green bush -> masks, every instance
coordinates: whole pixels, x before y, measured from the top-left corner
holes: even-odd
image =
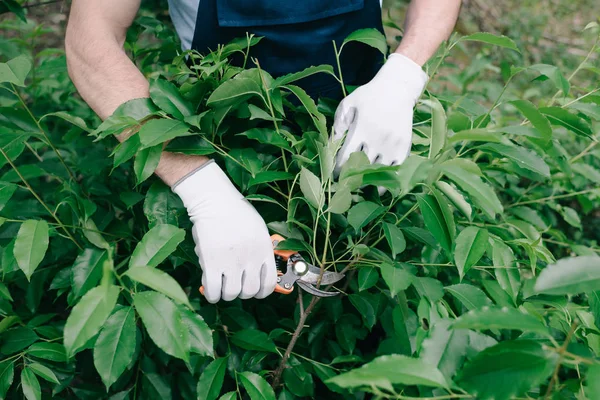
[[[492,65],[475,58],[471,67],[438,79],[435,72],[456,49],[474,43],[519,57],[513,40],[485,33],[452,38],[427,66],[434,90],[425,93],[415,112],[413,155],[401,166],[370,165],[363,153],[355,153],[337,177],[333,173],[334,157],[341,143],[329,139],[335,102],[321,100],[317,104],[295,83],[313,73],[337,74],[331,66],[318,66],[276,79],[258,68],[239,69],[226,63],[231,54],[242,53],[250,60],[254,38],[240,39],[205,57],[193,53],[176,55],[174,34],[153,18],[141,17],[128,37],[127,48],[151,81],[151,99],[130,100],[101,125],[75,93],[67,77],[63,52],[49,48],[35,54],[26,40],[4,40],[0,44],[4,58],[0,64],[0,216],[1,267],[0,308],[0,398],[131,399],[269,399],[428,398],[433,399],[600,398],[600,260],[599,254],[600,156],[599,148],[600,88],[592,61],[599,54],[596,44],[568,79],[557,67],[545,64],[496,68],[496,80],[475,85],[477,75]],[[320,268],[346,273],[335,298],[318,299],[296,289],[291,295],[210,305],[199,295],[200,273],[184,207],[169,188],[152,175],[164,145],[168,151],[213,156],[263,216],[272,232],[285,236],[284,248],[298,251]],[[364,30],[353,37],[385,49],[385,37]],[[112,136],[149,119],[130,139],[119,145]],[[37,27],[11,21],[32,42],[41,33]],[[591,24],[583,34],[598,36],[598,25]],[[511,87],[516,78],[528,86]],[[389,189],[380,197],[378,187]]]

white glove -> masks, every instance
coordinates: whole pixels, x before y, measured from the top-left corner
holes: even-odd
[[[424,88],[428,78],[419,65],[404,55],[393,53],[374,78],[368,83],[356,89],[340,103],[336,111],[334,124],[335,140],[340,139],[348,132],[344,143],[337,156],[336,169],[338,173],[353,151],[364,151],[371,162],[387,165],[399,165],[411,154],[413,109]]]
[[[221,299],[228,301],[236,298],[247,299],[252,297],[263,298],[272,293],[276,285],[277,273],[272,244],[265,222],[253,207],[235,187],[217,164],[211,161],[174,185],[173,190],[182,200],[193,224],[192,231],[196,251],[203,273],[202,282],[206,299],[214,304]]]

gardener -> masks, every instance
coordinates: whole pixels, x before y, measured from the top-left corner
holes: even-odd
[[[461,0],[413,0],[408,9],[405,34],[401,44],[383,66],[375,51],[358,43],[343,49],[342,68],[345,84],[361,85],[339,105],[335,117],[335,136],[341,138],[347,132],[346,140],[338,155],[337,166],[341,166],[353,151],[364,151],[371,161],[389,165],[402,163],[410,152],[413,108],[428,78],[421,67],[449,35],[456,21]],[[264,69],[276,76],[301,70],[312,65],[335,64],[332,39],[339,44],[349,33],[362,28],[375,28],[383,32],[379,0],[296,0],[286,1],[264,0],[169,0],[171,16],[184,48],[205,52],[249,32],[265,38],[251,51]],[[276,269],[268,230],[262,218],[235,187],[218,165],[205,157],[163,152],[155,173],[181,197],[193,224],[192,233],[203,274],[202,281],[208,301],[263,298],[271,294],[276,283]],[[65,41],[69,73],[81,96],[102,119],[107,119],[121,103],[137,98],[149,97],[149,83],[123,50],[126,33],[140,7],[140,0],[73,0]],[[301,83],[312,96],[324,95],[335,98],[339,83],[320,77]],[[121,142],[128,137],[121,135]]]

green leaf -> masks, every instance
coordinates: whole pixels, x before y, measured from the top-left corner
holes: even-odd
[[[255,329],[244,329],[237,332],[231,337],[231,342],[235,345],[244,349],[249,350],[263,351],[277,353],[277,349],[275,344],[266,333]]]
[[[177,224],[178,216],[186,212],[180,199],[168,186],[157,180],[148,190],[143,206],[144,213],[149,222],[149,226],[153,227],[159,224],[168,224],[175,225]]]
[[[91,133],[92,131],[87,125],[85,121],[81,118],[77,116],[72,115],[67,112],[61,111],[57,111],[59,112],[54,112],[48,113],[42,116],[39,120],[40,122],[45,118],[52,116],[58,117],[78,127],[87,133]]]
[[[542,114],[539,111],[534,104],[527,100],[514,100],[509,103],[514,106],[521,112],[542,135],[546,140],[550,140],[552,137],[552,128],[547,118]]]
[[[348,188],[344,186],[339,186],[338,189],[332,197],[327,210],[329,212],[337,214],[342,214],[346,212],[350,208],[352,200],[351,194]]]
[[[227,80],[214,90],[207,100],[207,105],[208,105],[214,108],[220,108],[229,106],[233,106],[242,102],[253,96],[258,96],[262,97],[262,91],[261,87],[254,79],[246,78],[235,78]]]
[[[0,348],[0,353],[5,355],[15,353],[25,348],[40,339],[35,332],[29,327],[23,326],[21,327],[14,328],[2,333],[2,344]]]
[[[380,267],[382,277],[388,286],[393,297],[394,296],[407,289],[411,284],[413,279],[413,275],[401,268],[392,265],[387,263],[383,263]]]
[[[487,230],[478,228],[473,226],[470,226],[461,231],[456,240],[456,246],[454,256],[456,265],[458,269],[461,280],[465,275],[481,258],[484,254],[487,248],[489,235]]]
[[[219,358],[211,362],[203,371],[199,379],[197,387],[197,400],[214,400],[218,398],[223,384],[228,358],[224,357],[225,358]]]
[[[167,382],[163,375],[156,373],[151,373],[144,371],[143,378],[143,386],[142,384],[143,391],[142,397],[146,398],[157,399],[172,399],[172,393],[171,386]]]
[[[170,255],[185,238],[185,231],[172,225],[164,224],[158,224],[149,230],[138,244],[134,250],[129,263],[130,267],[136,267],[143,266],[156,267]]]
[[[343,373],[328,380],[326,383],[332,383],[340,387],[349,389],[363,387],[377,387],[388,390],[393,391],[392,385],[398,384],[410,386],[411,385],[419,385],[443,388],[447,387],[446,379],[438,369],[423,360],[412,358],[402,355],[389,355],[375,358],[374,360],[356,369]]]
[[[544,350],[541,343],[527,340],[515,340],[501,343],[483,350],[474,357],[461,371],[458,378],[458,385],[480,400],[507,400],[522,396],[529,390],[543,383],[551,374],[557,361],[558,355],[554,352]]]
[[[258,173],[250,179],[248,186],[250,187],[264,183],[267,183],[284,180],[289,180],[294,178],[293,174],[283,171],[263,171]]]
[[[43,220],[28,220],[22,223],[17,235],[14,245],[13,253],[19,267],[24,273],[29,282],[33,273],[42,261],[48,248],[49,242],[49,227],[47,222]]]
[[[314,124],[323,139],[326,140],[328,139],[328,133],[326,125],[326,120],[323,114],[319,112],[315,103],[313,99],[301,88],[297,86],[291,85],[287,85],[283,87],[292,92],[300,101],[305,110],[309,113]]]
[[[350,294],[348,297],[353,306],[357,309],[363,321],[364,326],[366,326],[369,330],[373,327],[376,322],[376,315],[372,305],[363,295],[357,294]]]
[[[200,315],[195,312],[180,306],[179,310],[181,314],[182,321],[188,330],[190,339],[190,351],[201,355],[213,357],[214,356],[212,331]]]
[[[588,367],[588,370],[585,378],[586,382],[585,391],[587,398],[592,399],[600,398],[600,365],[595,364]]]
[[[501,133],[491,130],[487,128],[475,128],[473,129],[468,129],[459,131],[455,133],[447,139],[449,143],[455,143],[463,141],[479,141],[496,143],[501,142],[502,138]]]
[[[508,158],[514,162],[520,167],[524,168],[545,177],[550,177],[550,170],[548,165],[535,153],[519,146],[511,146],[498,143],[484,145],[479,147],[482,150],[492,151]]]
[[[502,214],[503,207],[493,189],[487,184],[482,181],[480,177],[472,173],[455,163],[444,162],[441,169],[445,175],[453,181],[466,192],[468,193],[472,201],[489,217],[494,219],[497,214]]]
[[[431,120],[430,143],[429,154],[428,159],[433,160],[438,155],[445,145],[447,134],[447,122],[445,111],[442,105],[437,98],[431,96],[429,100],[423,100],[422,102],[430,107],[431,111]]]
[[[491,302],[484,292],[477,287],[467,284],[462,283],[445,287],[444,290],[446,290],[462,303],[467,310],[476,310],[491,305]]]
[[[520,51],[514,41],[508,37],[503,35],[496,35],[491,33],[485,32],[478,32],[473,34],[460,38],[461,41],[474,41],[481,42],[510,49],[515,51],[520,52]]]
[[[250,372],[243,372],[238,375],[243,386],[246,390],[251,400],[275,400],[275,394],[273,388],[268,384],[266,380],[257,374]]]
[[[371,202],[367,201],[363,201],[353,206],[348,212],[347,218],[348,222],[355,230],[357,233],[362,228],[382,214],[386,211],[386,208],[378,204]]]
[[[96,335],[111,313],[115,306],[120,290],[118,287],[110,285],[109,286],[101,285],[87,292],[73,309],[66,322],[64,330],[64,344],[68,355],[71,357],[84,347],[89,339]]]
[[[111,155],[113,158],[113,170],[136,155],[141,146],[138,133],[131,135],[127,140],[118,144]]]
[[[383,228],[384,234],[392,252],[392,256],[394,259],[397,255],[402,253],[406,248],[406,241],[404,235],[400,229],[394,224],[388,223],[384,223]]]
[[[519,292],[520,284],[520,274],[518,268],[514,268],[515,264],[514,254],[511,248],[502,242],[494,239],[493,246],[493,264],[495,268],[494,272],[497,280],[500,286],[511,298],[515,304]]]
[[[442,320],[435,323],[429,331],[428,336],[422,341],[419,358],[432,365],[437,367],[445,376],[449,377],[453,376],[462,364],[466,354],[469,341],[468,331],[454,330],[449,330],[450,321],[446,320]]]
[[[219,400],[237,400],[237,392],[233,391],[231,391],[219,397]]]
[[[5,360],[0,362],[0,400],[6,400],[6,394],[13,382],[14,378],[14,360]]]
[[[557,89],[562,90],[564,98],[568,95],[570,88],[570,84],[568,80],[563,75],[559,68],[553,65],[543,64],[535,64],[537,65],[532,65],[527,68],[538,72],[549,79],[553,82]]]
[[[104,262],[108,261],[108,253],[104,250],[88,248],[81,253],[77,257],[71,269],[71,278],[74,296],[78,298],[82,296],[97,285],[102,276]]]
[[[184,136],[189,134],[189,129],[188,125],[180,121],[169,119],[151,119],[142,125],[138,133],[142,147],[143,148],[153,147],[180,136]]]
[[[147,179],[153,174],[159,163],[162,151],[162,144],[158,144],[158,145],[140,150],[136,155],[134,163],[134,170],[137,180],[137,184],[141,183]]]
[[[41,390],[39,382],[35,375],[31,369],[27,367],[24,367],[21,373],[21,387],[24,395],[27,400],[41,400]]]
[[[272,128],[254,128],[238,134],[239,135],[248,137],[250,139],[256,140],[261,143],[266,144],[272,145],[280,148],[289,149],[290,146],[287,140],[280,134]]]
[[[31,61],[26,55],[21,55],[17,57],[10,60],[5,63],[0,63],[0,83],[10,83],[19,86],[24,87],[25,83],[24,82],[31,69],[32,65]]]
[[[359,42],[363,43],[380,51],[384,56],[387,55],[388,48],[386,39],[384,35],[378,30],[373,28],[368,28],[364,29],[360,29],[353,32],[345,38],[343,43],[340,49],[340,53],[342,50],[344,45],[352,41]]]
[[[54,372],[49,368],[41,364],[37,363],[31,363],[26,366],[32,370],[35,374],[51,383],[59,384],[60,383]]]
[[[359,292],[366,290],[376,285],[379,279],[379,274],[376,268],[366,267],[360,267],[358,274],[358,288]]]
[[[160,270],[153,267],[140,266],[136,267],[132,267],[124,274],[131,279],[159,292],[164,294],[179,303],[185,305],[190,308],[192,308],[185,293],[177,281],[168,274]]]
[[[462,194],[457,191],[454,187],[443,181],[436,181],[435,185],[452,203],[460,212],[462,212],[470,221],[472,217],[472,209],[470,204],[466,200]]]
[[[424,195],[422,196],[418,196],[417,199],[426,227],[433,235],[437,240],[442,248],[449,253],[451,252],[452,242],[452,237],[443,212],[437,198],[432,195]]]
[[[128,366],[134,354],[136,343],[136,336],[135,313],[132,307],[123,307],[114,312],[107,320],[98,338],[95,343],[93,352],[94,364],[104,384],[108,390],[113,383],[118,379]]]
[[[40,358],[51,361],[60,362],[65,362],[68,360],[65,348],[62,344],[56,343],[38,342],[31,345],[27,350],[27,354],[30,356]]]
[[[302,168],[300,175],[300,189],[310,205],[319,210],[323,201],[323,193],[321,189],[321,182],[319,178],[314,174],[306,168]]]
[[[456,319],[450,328],[455,329],[467,329],[480,330],[499,329],[518,330],[526,332],[532,332],[547,336],[549,334],[548,329],[544,324],[534,317],[528,314],[525,314],[516,309],[512,308],[484,307],[478,310],[472,310]]]
[[[133,304],[151,338],[156,345],[166,353],[172,356],[183,360],[187,362],[189,358],[190,345],[188,331],[182,321],[181,315],[175,304],[161,293],[147,291],[149,292],[137,293],[134,298]]]
[[[4,283],[0,282],[0,298],[3,298],[10,301],[14,301],[7,286]]]
[[[16,190],[18,186],[14,184],[6,182],[0,182],[0,211],[4,208]]]
[[[572,113],[567,110],[560,107],[545,107],[538,110],[545,115],[552,124],[561,126],[579,135],[587,137],[591,137],[593,133],[592,129],[588,123],[577,115]]]
[[[576,294],[600,290],[600,257],[594,256],[582,256],[560,259],[554,264],[548,266],[542,270],[535,284],[534,289],[535,293],[539,293],[555,295]]]
[[[193,114],[194,110],[190,103],[182,97],[177,88],[174,84],[166,80],[160,79],[155,79],[150,81],[149,91],[152,101],[162,110],[180,120]]]
[[[274,80],[271,86],[272,88],[276,88],[299,80],[315,74],[321,73],[325,73],[334,76],[336,76],[331,65],[321,65],[317,66],[312,66],[298,72],[288,74],[280,77]]]

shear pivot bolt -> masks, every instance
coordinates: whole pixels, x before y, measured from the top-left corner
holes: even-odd
[[[286,283],[285,285],[284,283],[284,287],[287,289],[288,289],[292,286],[291,285],[290,283]]]

